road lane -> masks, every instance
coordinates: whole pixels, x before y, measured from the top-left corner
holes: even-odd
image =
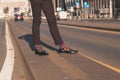
[[[16,54],[15,57],[12,56],[12,61],[13,59],[14,58],[15,58],[15,63],[14,70],[12,71],[10,68],[10,66],[14,66],[10,63],[12,63],[10,56],[12,53],[10,52],[14,50],[10,49],[12,48],[8,49],[8,46],[11,47],[10,46],[11,42],[7,42],[7,44],[6,44],[5,31],[6,31],[5,28],[5,21],[3,20],[1,21],[0,22],[0,80],[25,80],[24,73],[23,74],[23,69],[22,69],[20,60]],[[6,55],[7,51],[8,53],[9,56]],[[11,73],[13,72],[14,74]],[[5,45],[7,45],[9,45],[7,46]],[[5,61],[6,59],[6,63]],[[6,64],[7,62],[7,66]]]
[[[5,59],[6,53],[6,48],[5,35],[5,25],[4,21],[0,21],[0,72],[3,65]]]
[[[119,68],[119,45],[117,44],[119,40],[119,36],[118,34],[103,32],[93,31],[89,30],[77,29],[70,28],[65,26],[66,27],[59,27],[63,38],[67,44],[68,44],[72,47],[76,48],[80,50],[80,55],[82,51],[83,55],[84,54],[96,59],[105,63]],[[114,72],[101,66],[101,67],[100,66],[96,68],[97,65],[93,64],[95,65],[89,68],[93,70],[92,74],[91,75],[91,70],[84,68],[85,66],[82,66],[83,68],[81,68],[87,72],[89,72],[89,74],[97,79],[98,76],[99,79],[100,78],[99,80],[104,80],[108,79],[106,78],[107,76],[109,80],[111,80],[115,79],[115,80],[120,78],[119,74],[117,74]],[[42,35],[46,36],[47,38],[47,40],[50,39],[48,40],[52,41],[51,37],[48,31],[48,26],[45,25],[47,24],[42,24],[41,27],[41,31]],[[24,29],[31,31],[31,26],[30,22],[29,24],[25,22],[19,22],[14,24],[23,26]],[[79,64],[78,64],[71,60],[72,58],[73,56],[68,56],[69,55],[65,56],[64,55],[62,56],[67,58],[65,59],[67,59],[72,63],[77,66],[81,67],[81,63]],[[73,57],[77,57],[75,58],[77,59],[73,58],[73,60],[75,60],[80,61],[79,57],[80,58],[82,57],[76,56]],[[99,71],[99,69],[97,72],[97,69],[100,68],[100,70],[104,70],[103,71]],[[54,46],[53,42],[51,45]],[[108,76],[104,74],[109,74]],[[44,41],[47,42],[49,43],[49,41],[48,41]],[[88,61],[86,63],[90,64],[88,62]],[[110,59],[107,58],[111,57],[110,58]],[[84,61],[85,60],[81,61],[84,62]],[[83,63],[82,63],[83,65],[85,64]],[[95,74],[96,72],[96,75],[93,75]],[[21,27],[20,29],[22,29]],[[79,38],[78,36],[79,34]],[[72,57],[70,58],[68,57]],[[96,76],[97,76],[96,78],[95,76]],[[102,78],[100,77],[104,77]],[[111,77],[112,76],[114,77]]]
[[[6,46],[6,55],[5,60],[0,73],[0,80],[11,80],[12,79],[12,75],[14,66],[14,58],[15,54],[13,53],[15,53],[14,49],[10,36],[8,25],[9,24],[5,23],[5,32]]]

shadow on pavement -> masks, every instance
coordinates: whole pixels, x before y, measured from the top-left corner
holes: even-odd
[[[35,51],[35,47],[33,42],[33,38],[32,34],[28,34],[18,37],[18,39],[24,40],[29,43],[29,47],[30,47],[32,51]],[[51,50],[59,52],[58,51],[58,49],[54,48],[54,47],[49,45],[46,43],[42,41],[41,42],[40,44],[45,47]]]

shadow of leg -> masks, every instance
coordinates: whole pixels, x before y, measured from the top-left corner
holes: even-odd
[[[33,38],[32,34],[28,34],[18,37],[18,39],[24,40],[28,43],[30,48],[31,48],[32,51],[35,51],[35,47],[33,42]],[[58,51],[58,49],[54,48],[56,47],[51,46],[46,43],[42,41],[41,42],[40,44],[45,47],[51,50],[59,52]]]
[[[33,38],[32,34],[28,34],[18,37],[18,39],[24,40],[28,43],[30,48],[31,48],[32,51],[35,51],[35,47],[33,43]]]

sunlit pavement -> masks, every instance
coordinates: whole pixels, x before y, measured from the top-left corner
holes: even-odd
[[[15,69],[13,75],[12,80],[14,80],[17,78],[21,80],[31,80],[107,80],[119,80],[120,78],[119,71],[120,67],[119,60],[119,50],[120,46],[116,43],[119,43],[119,32],[110,32],[95,30],[81,28],[73,26],[63,25],[59,25],[59,28],[62,36],[66,43],[71,47],[79,50],[79,53],[70,55],[68,54],[58,54],[57,49],[57,47],[55,46],[51,37],[48,30],[48,25],[46,25],[46,23],[41,24],[41,32],[42,46],[43,44],[45,50],[51,55],[47,56],[39,56],[34,54],[34,46],[32,42],[31,24],[32,22],[31,21],[19,22],[9,21],[9,26],[12,33],[12,37],[13,43],[15,47],[16,53],[18,55],[18,59],[16,61],[21,64],[21,67],[17,69],[21,69],[21,72],[19,70]],[[19,73],[19,72],[22,74],[18,75],[15,73]],[[105,66],[110,64],[110,67]],[[102,61],[102,64],[98,63]],[[111,68],[119,69],[115,70]],[[67,23],[71,23],[73,22],[69,22]]]

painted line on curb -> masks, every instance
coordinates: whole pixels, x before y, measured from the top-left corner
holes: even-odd
[[[5,28],[6,32],[5,30],[6,45],[6,57],[2,68],[0,74],[0,80],[11,80],[14,66],[14,59],[15,53],[13,45],[10,37],[9,30],[7,22],[6,23]]]

